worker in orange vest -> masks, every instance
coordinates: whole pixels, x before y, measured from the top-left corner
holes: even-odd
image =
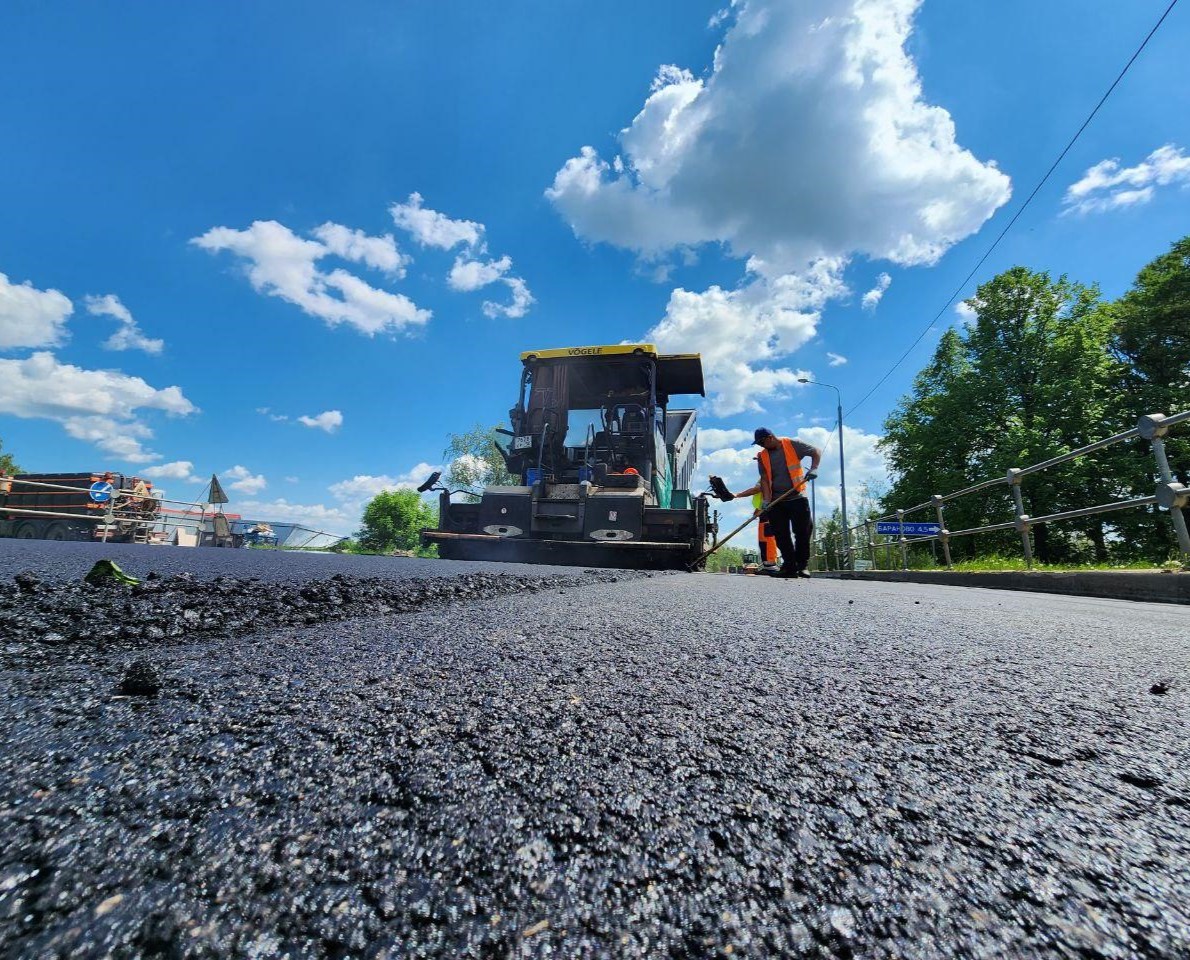
[[[768,520],[783,559],[783,565],[777,576],[788,578],[811,576],[807,570],[813,526],[809,503],[805,496],[806,481],[815,478],[822,454],[816,447],[795,439],[775,436],[769,428],[761,427],[754,431],[754,443],[762,448],[757,457],[760,476],[761,512]],[[800,461],[807,456],[812,460],[811,472],[806,473]],[[773,504],[774,500],[793,490],[778,503]]]

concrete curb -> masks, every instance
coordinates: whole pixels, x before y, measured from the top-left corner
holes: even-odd
[[[861,572],[844,571],[815,573],[814,577],[881,582],[918,583],[1040,592],[1110,599],[1182,604],[1190,604],[1190,572],[1174,573],[1143,571],[1029,572],[866,571]]]

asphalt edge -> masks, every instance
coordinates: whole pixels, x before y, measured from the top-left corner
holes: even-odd
[[[814,573],[814,578],[822,578],[879,582],[917,583],[1050,593],[1074,596],[1190,605],[1190,572],[1178,573],[1135,571],[1027,572],[1021,571],[986,572],[906,571],[834,571]]]

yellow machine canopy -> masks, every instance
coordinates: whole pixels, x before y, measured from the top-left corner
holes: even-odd
[[[646,356],[655,360],[657,371],[657,392],[664,396],[691,394],[706,396],[700,354],[684,354],[670,355],[658,354],[656,346],[650,343],[630,344],[598,345],[526,351],[521,354],[521,361],[527,365],[534,365],[540,362],[597,360]]]

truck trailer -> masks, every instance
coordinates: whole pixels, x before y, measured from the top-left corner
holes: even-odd
[[[134,495],[129,491],[130,478],[109,472],[20,474],[0,481],[0,536],[27,539],[90,541],[105,539],[109,542],[132,542],[155,522],[161,505],[152,495],[152,483],[144,482],[144,494]],[[96,500],[91,494],[93,486],[104,483],[111,484],[112,513],[108,518],[108,502]]]
[[[476,502],[459,502],[434,473],[420,489],[439,489],[439,527],[422,531],[422,543],[436,545],[442,558],[652,569],[686,569],[697,562],[714,530],[705,495],[692,495],[691,486],[697,458],[696,411],[670,405],[674,396],[705,395],[700,355],[663,355],[652,344],[640,343],[541,350],[522,353],[519,396],[509,413],[511,428],[498,431],[508,438],[506,445],[495,444],[516,483],[487,487]]]

